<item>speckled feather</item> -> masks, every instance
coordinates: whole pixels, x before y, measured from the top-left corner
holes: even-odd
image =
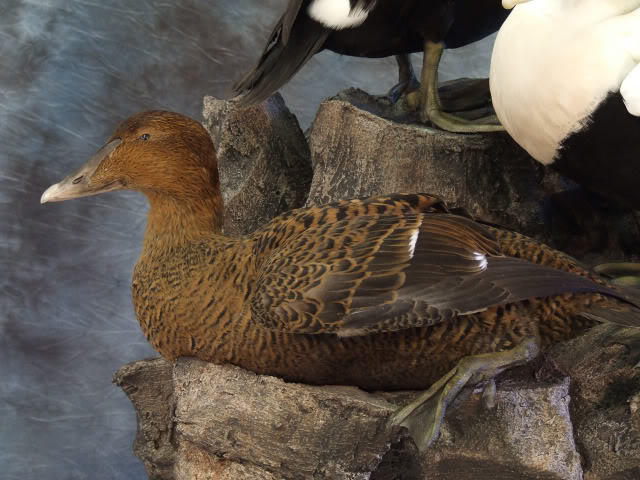
[[[527,336],[539,337],[543,346],[577,335],[600,320],[640,326],[637,295],[601,281],[572,258],[519,234],[451,213],[439,198],[424,194],[400,194],[339,202],[326,206],[292,211],[275,219],[251,235],[233,239],[220,234],[222,207],[214,147],[204,127],[182,116],[165,112],[146,112],[125,121],[110,139],[122,142],[97,170],[81,195],[100,193],[103,184],[112,188],[114,181],[147,194],[151,207],[141,255],[133,273],[133,300],[138,320],[149,342],[169,361],[188,354],[211,362],[229,362],[260,373],[316,384],[351,384],[367,389],[425,388],[451,369],[463,356],[511,349]]]
[[[539,335],[544,346],[579,334],[596,323],[582,314],[597,305],[626,312],[636,308],[621,300],[596,292],[616,293],[572,259],[518,233],[485,227],[466,218],[446,214],[445,204],[430,195],[392,195],[294,211],[276,219],[251,236],[235,240],[219,238],[168,252],[147,263],[144,254],[134,273],[134,300],[139,318],[149,341],[168,359],[190,354],[213,362],[230,362],[258,372],[310,383],[340,383],[383,389],[426,387],[445,373],[463,356],[512,348],[526,335]],[[524,269],[511,284],[512,290],[477,284],[456,291],[464,277],[492,271],[492,259]],[[424,243],[416,242],[416,253],[409,259],[409,233],[421,223]],[[536,290],[550,287],[558,293],[583,289],[592,293],[567,293],[535,299]],[[424,299],[415,300],[424,288],[449,306],[439,308]],[[457,313],[471,301],[481,312],[464,315]],[[484,271],[475,254],[482,252],[490,258]],[[516,302],[506,303],[505,294],[518,294]],[[534,278],[539,264],[543,274],[541,283]],[[431,263],[417,261],[431,254]]]

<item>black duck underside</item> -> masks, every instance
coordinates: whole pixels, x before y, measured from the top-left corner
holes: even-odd
[[[454,3],[441,1],[405,2],[400,6],[394,1],[380,2],[364,23],[359,27],[332,32],[325,42],[323,48],[344,55],[374,58],[378,58],[396,55],[423,52],[425,40],[445,43],[446,48],[458,48],[480,40],[497,31],[510,12],[503,8],[500,0],[489,0],[465,1],[461,0]]]
[[[586,127],[569,135],[562,143],[553,165],[561,172],[581,184],[625,205],[640,209],[640,117],[635,117],[629,113],[619,92],[612,92],[601,103],[585,123]]]

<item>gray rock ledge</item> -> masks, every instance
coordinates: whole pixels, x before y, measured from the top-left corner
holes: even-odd
[[[636,369],[640,340],[639,332],[602,324],[580,338],[559,345],[531,365],[509,371],[499,378],[495,408],[486,408],[478,392],[447,416],[435,447],[420,456],[405,432],[387,431],[384,423],[393,409],[414,396],[416,392],[364,392],[353,387],[337,386],[318,387],[285,382],[278,378],[258,375],[230,365],[217,365],[183,357],[173,366],[161,358],[139,361],[120,368],[113,381],[124,389],[136,408],[139,426],[133,450],[144,462],[150,479],[335,479],[409,480],[428,479],[505,479],[620,480],[640,478],[640,369]]]

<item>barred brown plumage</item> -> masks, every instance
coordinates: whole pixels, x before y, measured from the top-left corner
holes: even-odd
[[[168,360],[187,355],[218,363],[228,362],[261,373],[313,384],[347,384],[369,389],[418,389],[436,383],[430,398],[443,399],[433,413],[432,427],[419,445],[424,446],[435,438],[442,413],[464,385],[491,378],[505,368],[526,361],[547,345],[579,334],[599,320],[640,326],[640,309],[637,294],[599,279],[575,260],[525,236],[463,216],[451,214],[442,200],[429,194],[397,194],[343,201],[320,207],[295,210],[276,218],[251,235],[230,239],[221,233],[222,205],[214,146],[206,130],[197,122],[175,113],[156,111],[137,114],[122,123],[100,152],[79,170],[85,177],[77,183],[78,171],[46,191],[42,201],[63,200],[120,188],[136,189],[147,195],[151,206],[141,255],[133,273],[133,298],[137,318],[150,344]],[[418,439],[415,405],[392,421],[409,427]]]

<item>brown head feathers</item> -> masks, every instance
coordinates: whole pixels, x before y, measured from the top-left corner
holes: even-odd
[[[184,115],[166,111],[148,111],[135,114],[120,124],[102,149],[84,165],[71,175],[47,190],[42,197],[42,202],[59,201],[121,189],[137,190],[145,194],[149,199],[151,207],[148,228],[157,228],[159,233],[173,233],[179,236],[192,236],[218,230],[222,223],[222,200],[214,145],[208,133],[201,124]]]

